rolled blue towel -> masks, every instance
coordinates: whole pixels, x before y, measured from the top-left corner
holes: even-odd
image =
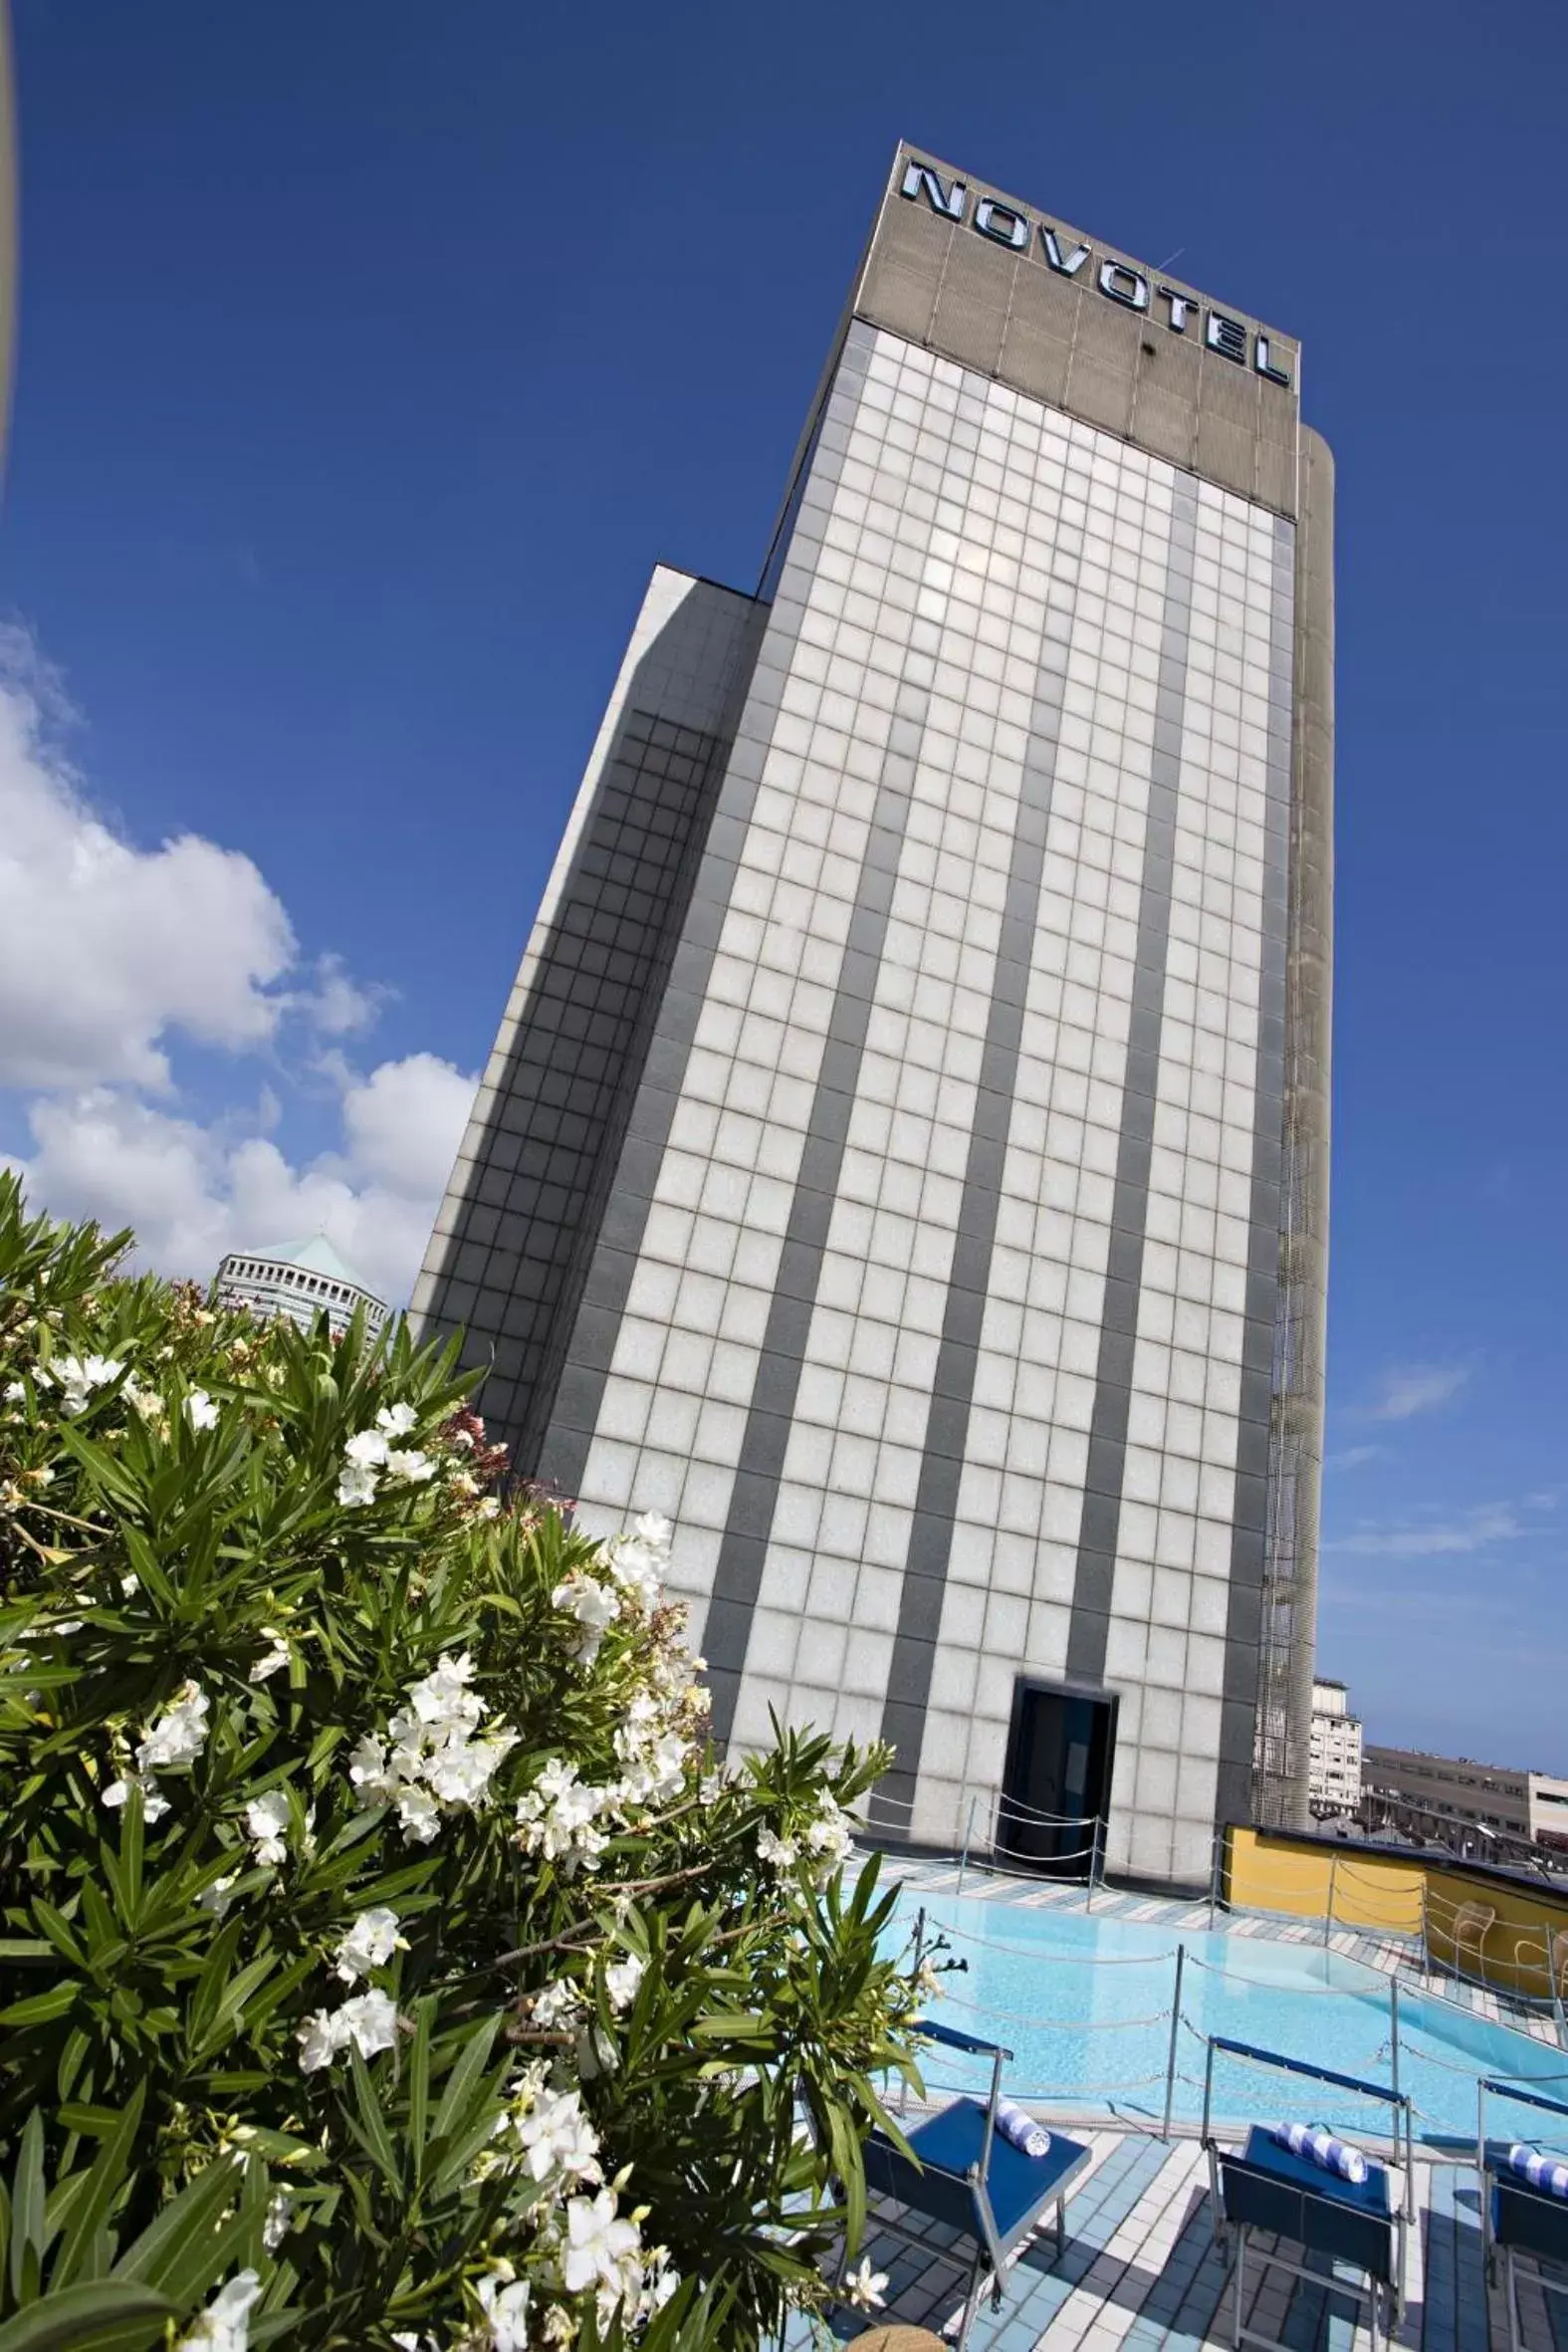
[[[1004,2097],[997,2102],[996,2127],[1006,2139],[1031,2158],[1043,2158],[1048,2152],[1050,2143],[1048,2131],[1014,2101]]]
[[[1363,2185],[1368,2177],[1367,2160],[1362,2152],[1334,2136],[1322,2125],[1282,2124],[1274,2129],[1274,2138],[1292,2153],[1338,2175],[1354,2186]]]
[[[1559,2199],[1568,2201],[1568,2163],[1558,2157],[1533,2149],[1522,2143],[1513,2143],[1508,2152],[1508,2165],[1531,2185]]]

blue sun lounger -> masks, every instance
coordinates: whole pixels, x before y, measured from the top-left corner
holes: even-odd
[[[1510,2352],[1521,2352],[1518,2261],[1521,2255],[1533,2261],[1535,2280],[1544,2293],[1568,2297],[1568,2202],[1536,2187],[1508,2165],[1509,2140],[1487,2140],[1485,2121],[1488,2094],[1568,2120],[1568,2104],[1502,2078],[1482,2078],[1477,2090],[1477,2167],[1488,2276],[1496,2278],[1500,2253],[1505,2288]]]
[[[1335,2288],[1354,2297],[1367,2311],[1373,2352],[1378,2352],[1380,2306],[1386,2306],[1386,2335],[1392,2337],[1403,2315],[1408,2241],[1414,2218],[1413,2118],[1411,2100],[1392,2089],[1224,2037],[1209,2039],[1203,2120],[1217,2236],[1231,2236],[1234,2247],[1234,2288],[1232,2342],[1279,2350],[1278,2341],[1244,2326],[1245,2258],[1251,2232],[1268,2233],[1300,2247],[1305,2255],[1326,2255],[1363,2273],[1365,2285],[1334,2279]],[[1228,2054],[1386,2103],[1394,2109],[1393,2143],[1397,2154],[1403,2141],[1403,2193],[1396,2203],[1389,2169],[1369,2160],[1367,2181],[1356,2185],[1288,2151],[1266,2126],[1253,2124],[1239,2153],[1219,2147],[1211,2127],[1216,2053]],[[1278,2266],[1314,2284],[1325,2284],[1325,2275],[1275,2248],[1263,2253],[1263,2267]]]
[[[1068,2193],[1092,2161],[1089,2148],[1052,2130],[1047,2155],[1033,2159],[996,2132],[1003,2066],[1013,2054],[1002,2046],[925,2019],[916,2029],[926,2038],[965,2053],[992,2059],[992,2082],[988,2100],[962,2095],[907,2134],[913,2162],[885,2134],[874,2132],[863,2148],[867,2190],[956,2232],[959,2242],[950,2249],[933,2243],[928,2235],[877,2213],[872,2227],[970,2274],[962,2320],[953,2343],[963,2352],[981,2304],[986,2274],[991,2273],[993,2307],[1001,2308],[1006,2272],[1033,2231],[1053,2213],[1058,2250],[1064,2243],[1064,2205]]]

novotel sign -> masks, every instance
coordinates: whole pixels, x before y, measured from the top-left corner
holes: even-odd
[[[996,197],[984,196],[976,202],[970,222],[975,232],[1017,253],[1027,251],[1037,230],[1046,266],[1071,281],[1090,270],[1089,280],[1102,296],[1126,309],[1158,319],[1170,333],[1198,336],[1209,350],[1273,383],[1290,388],[1292,377],[1275,359],[1270,337],[1116,258],[1096,259],[1087,243],[1065,243],[1059,231]],[[955,222],[965,221],[969,187],[956,177],[948,187],[933,167],[911,160],[900,185],[902,197],[918,203],[924,199],[935,212]]]

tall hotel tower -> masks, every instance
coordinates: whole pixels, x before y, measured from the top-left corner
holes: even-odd
[[[653,573],[502,1022],[414,1299],[428,1330],[464,1325],[492,1429],[602,1532],[647,1510],[675,1521],[674,1574],[708,1663],[717,1735],[741,1749],[770,1739],[770,1715],[897,1747],[878,1806],[886,1829],[936,1843],[998,1822],[1004,1847],[1181,1885],[1206,1881],[1217,1821],[1305,1821],[1321,1434],[1327,1191],[1332,729],[1331,458],[1300,420],[1295,341],[907,146],[899,150],[754,595],[662,567]]]

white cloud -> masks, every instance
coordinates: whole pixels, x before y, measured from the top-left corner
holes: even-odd
[[[1385,1449],[1376,1445],[1367,1444],[1352,1446],[1325,1457],[1323,1467],[1325,1472],[1344,1472],[1359,1468],[1374,1460],[1382,1457]]]
[[[1330,1550],[1361,1555],[1417,1558],[1449,1554],[1467,1554],[1482,1550],[1496,1542],[1516,1539],[1534,1531],[1521,1522],[1513,1508],[1506,1505],[1485,1506],[1452,1520],[1430,1522],[1387,1529],[1367,1528],[1324,1546]]]
[[[1468,1364],[1417,1363],[1393,1368],[1385,1374],[1382,1393],[1372,1412],[1373,1419],[1403,1421],[1447,1404],[1466,1385],[1472,1372]]]
[[[249,857],[188,832],[150,848],[136,845],[94,809],[60,742],[75,715],[24,630],[0,628],[0,1088],[23,1089],[31,1145],[17,1161],[34,1205],[135,1231],[140,1263],[206,1281],[226,1250],[286,1245],[323,1231],[359,1275],[394,1305],[406,1300],[472,1101],[476,1080],[428,1052],[383,1061],[363,1075],[322,1041],[354,1038],[374,1024],[388,991],[358,982],[331,952],[304,963],[284,904]],[[336,1086],[341,1131],[333,1149],[290,1156],[287,1106],[274,1085],[242,1077],[243,1107],[199,1117],[174,1090],[169,1048],[181,1039],[236,1055],[264,1055],[285,1094],[289,1077],[277,1041],[286,1020],[320,1077]]]
[[[342,1097],[343,1147],[296,1167],[262,1131],[267,1106],[244,1123],[231,1119],[205,1124],[106,1086],[34,1102],[29,1113],[35,1149],[19,1162],[30,1198],[60,1215],[97,1217],[107,1228],[134,1227],[139,1261],[165,1273],[207,1280],[228,1249],[283,1247],[323,1231],[357,1275],[395,1305],[406,1300],[473,1098],[476,1081],[431,1055],[384,1062],[347,1086]]]
[[[168,1061],[160,1042],[172,1028],[205,1045],[241,1052],[267,1045],[292,1001],[277,988],[296,961],[296,942],[285,909],[249,857],[187,832],[146,850],[123,839],[87,804],[49,721],[60,709],[49,674],[31,657],[27,640],[13,629],[0,640],[0,1084],[57,1087],[118,1081],[162,1091],[169,1083]]]

